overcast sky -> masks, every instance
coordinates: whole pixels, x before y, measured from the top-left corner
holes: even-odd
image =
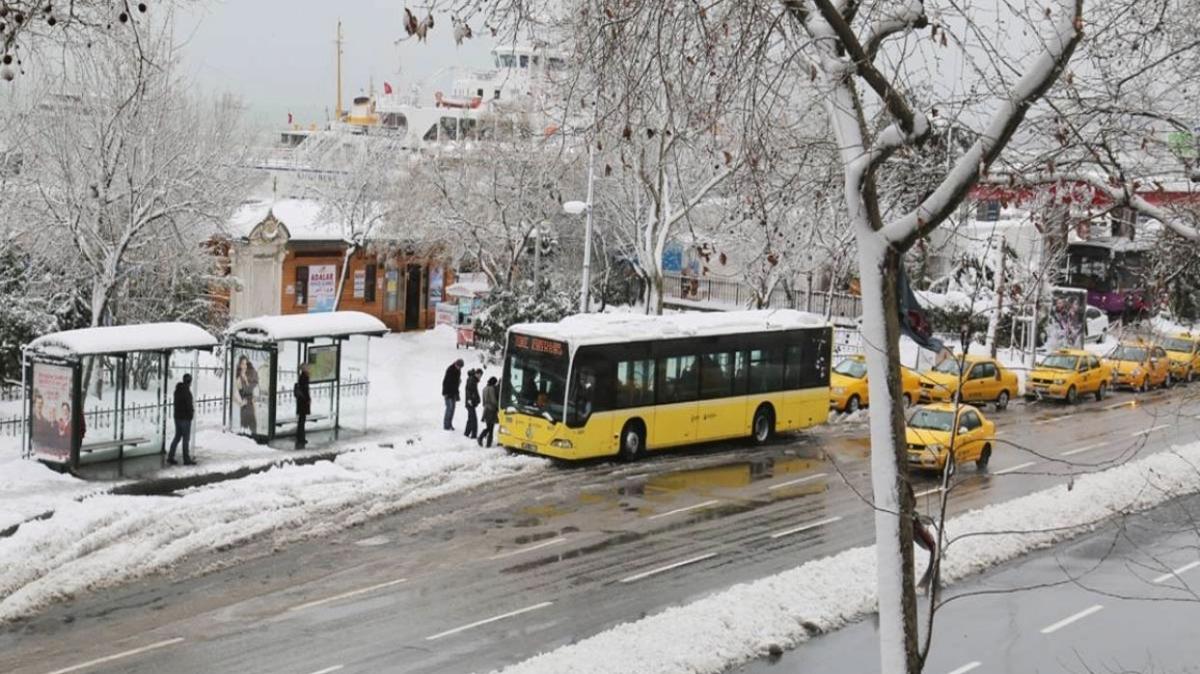
[[[289,111],[299,123],[323,123],[334,107],[336,86],[334,38],[339,17],[343,23],[343,105],[348,107],[351,96],[366,90],[373,75],[377,92],[381,94],[384,80],[403,92],[414,82],[422,85],[431,104],[434,89],[448,89],[453,79],[452,68],[489,69],[491,41],[483,37],[465,41],[461,47],[454,45],[449,18],[438,15],[427,43],[419,43],[414,39],[394,44],[403,33],[401,20],[404,4],[397,0],[355,0],[346,3],[323,0],[211,0],[198,3],[198,9],[177,15],[177,34],[184,43],[186,69],[206,92],[213,94],[229,92],[240,96],[248,106],[252,123],[284,125]]]

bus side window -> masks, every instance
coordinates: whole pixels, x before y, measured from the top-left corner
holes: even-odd
[[[732,394],[733,384],[733,356],[729,353],[714,353],[701,356],[702,363],[701,370],[701,399],[709,399],[727,397]]]
[[[747,393],[749,372],[749,359],[747,351],[740,351],[735,354],[736,363],[734,368],[733,383],[733,395],[744,395]]]
[[[698,373],[696,356],[688,356],[662,357],[658,362],[657,402],[662,403],[669,403],[693,401],[697,399],[699,378]]]
[[[805,363],[805,350],[802,344],[788,346],[786,350],[785,388],[791,390],[799,389],[805,386],[805,371],[813,366],[812,362]],[[804,340],[804,335],[799,337]]]
[[[654,399],[655,381],[655,360],[648,360],[626,361],[620,362],[617,367],[616,396],[616,408],[622,408],[635,407],[652,404]]]
[[[750,394],[773,392],[781,390],[783,382],[783,375],[784,353],[783,349],[758,349],[750,351]]]

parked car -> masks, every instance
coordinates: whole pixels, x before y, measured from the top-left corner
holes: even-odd
[[[1011,397],[1018,393],[1018,377],[993,358],[969,355],[964,358],[947,358],[933,368],[921,374],[921,402],[953,402],[957,391],[961,388],[961,402],[980,403],[994,402],[998,410],[1006,408]]]
[[[861,355],[851,355],[842,359],[833,367],[830,377],[830,404],[834,409],[844,412],[853,412],[864,406],[869,405],[869,390],[865,357]],[[918,401],[920,394],[920,380],[917,374],[908,368],[901,367],[902,401],[906,407]]]
[[[1064,400],[1074,405],[1082,395],[1094,395],[1097,400],[1103,400],[1111,386],[1112,370],[1104,365],[1098,357],[1083,350],[1062,349],[1047,356],[1043,360],[1027,377],[1026,398],[1051,398]]]
[[[1200,339],[1189,333],[1163,338],[1159,343],[1167,353],[1172,379],[1180,381],[1192,382],[1200,370]]]
[[[1139,341],[1120,343],[1104,360],[1104,364],[1112,372],[1112,387],[1124,387],[1139,391],[1145,391],[1152,387],[1169,385],[1171,381],[1168,358],[1164,349],[1146,342]]]
[[[980,410],[969,405],[956,406],[947,402],[918,406],[907,421],[906,430],[907,455],[909,466],[915,469],[942,471],[950,461],[952,472],[957,464],[974,461],[978,470],[985,471],[992,453],[992,442],[995,436],[995,425],[984,416]]]

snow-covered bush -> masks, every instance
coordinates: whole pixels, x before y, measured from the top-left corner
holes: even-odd
[[[548,281],[542,280],[540,292],[535,292],[531,282],[521,283],[517,289],[509,288],[493,293],[475,323],[475,336],[478,344],[487,351],[492,360],[498,360],[504,348],[506,332],[510,326],[520,323],[535,322],[555,322],[576,311],[578,298],[574,293],[553,289]]]

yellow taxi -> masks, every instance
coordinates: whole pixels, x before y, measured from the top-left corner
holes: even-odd
[[[1159,345],[1166,351],[1169,361],[1169,367],[1173,380],[1190,382],[1194,381],[1196,374],[1200,369],[1200,339],[1188,333],[1184,333],[1173,337],[1164,338]]]
[[[910,468],[942,471],[949,461],[952,473],[958,464],[974,461],[978,471],[985,471],[992,453],[992,442],[995,435],[995,425],[976,408],[969,405],[958,406],[956,419],[956,407],[948,402],[918,406],[908,420],[906,428],[907,457]]]
[[[1139,391],[1145,391],[1152,387],[1170,385],[1171,376],[1167,354],[1162,347],[1139,341],[1122,343],[1104,359],[1104,364],[1112,372],[1112,387],[1125,387]]]
[[[1099,358],[1083,350],[1071,349],[1062,349],[1049,355],[1032,371],[1027,379],[1026,398],[1051,398],[1064,400],[1074,405],[1082,395],[1094,395],[1097,400],[1104,400],[1111,385],[1111,368],[1105,367]]]
[[[833,368],[830,375],[830,405],[838,411],[853,412],[869,404],[867,369],[864,355],[852,355],[842,359]],[[920,380],[917,374],[906,367],[901,367],[902,399],[906,407],[916,402],[920,394]]]
[[[1006,408],[1011,397],[1018,394],[1018,380],[1016,374],[1004,367],[994,359],[986,357],[967,355],[965,359],[947,358],[931,369],[921,374],[921,402],[953,402],[956,394],[961,389],[961,402],[976,403],[994,402],[998,410]]]

